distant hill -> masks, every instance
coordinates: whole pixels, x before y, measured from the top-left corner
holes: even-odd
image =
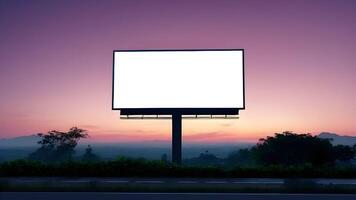
[[[163,153],[170,156],[170,145],[169,141],[145,141],[125,143],[115,142],[97,142],[94,140],[82,140],[76,148],[76,155],[82,155],[89,143],[92,147],[94,153],[105,159],[111,159],[121,155],[133,157],[142,157],[150,159],[160,159]],[[28,136],[24,136],[0,139],[0,162],[2,161],[25,158],[30,153],[41,146],[36,143],[41,139],[36,135],[30,135]],[[207,151],[214,154],[219,157],[226,157],[226,155],[232,151],[242,148],[252,147],[253,143],[247,143],[205,144],[195,144],[183,143],[183,158],[190,158],[198,156],[202,153]]]
[[[354,146],[352,145],[356,144],[356,137],[352,136],[342,136],[335,133],[323,132],[318,135],[319,138],[327,138],[332,139],[332,144],[336,145],[338,144]]]
[[[6,138],[0,139],[0,148],[19,147],[33,147],[37,146],[37,143],[40,139],[40,137],[36,135],[29,135],[27,136],[22,136],[11,138]]]

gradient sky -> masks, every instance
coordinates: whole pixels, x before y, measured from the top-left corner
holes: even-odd
[[[185,120],[183,124],[184,138],[185,142],[228,142],[251,141],[281,131],[308,132],[316,134],[322,131],[334,132],[345,135],[356,135],[356,36],[356,1],[351,0],[325,1],[308,0],[268,1],[181,0],[177,1],[157,0],[75,1],[34,1],[0,0],[0,138],[24,135],[56,129],[65,130],[73,126],[77,126],[87,129],[95,140],[134,142],[150,140],[170,140],[171,122],[167,120],[120,120],[118,112],[111,109],[112,50],[119,49],[245,48],[246,80],[246,110],[241,111],[239,120]]]

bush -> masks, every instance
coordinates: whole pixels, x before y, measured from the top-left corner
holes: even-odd
[[[217,167],[180,166],[167,163],[161,161],[138,159],[133,159],[122,157],[112,161],[85,162],[83,161],[69,161],[58,163],[45,163],[34,161],[22,160],[0,163],[0,176],[56,176],[79,177],[256,177],[301,178],[356,178],[356,169],[350,166],[346,167],[322,166],[316,167],[310,164],[294,166],[274,165],[266,166],[244,167],[236,167],[232,169],[224,169]]]

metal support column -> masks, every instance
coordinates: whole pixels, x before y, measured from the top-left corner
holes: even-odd
[[[181,114],[173,114],[172,117],[172,162],[176,164],[180,165],[182,160],[182,118]]]

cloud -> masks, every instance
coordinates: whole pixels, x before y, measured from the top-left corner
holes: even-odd
[[[232,123],[222,123],[221,126],[226,127],[232,126]]]
[[[77,127],[85,129],[92,130],[100,129],[100,126],[94,125],[90,125],[86,124],[88,125],[80,125]]]

